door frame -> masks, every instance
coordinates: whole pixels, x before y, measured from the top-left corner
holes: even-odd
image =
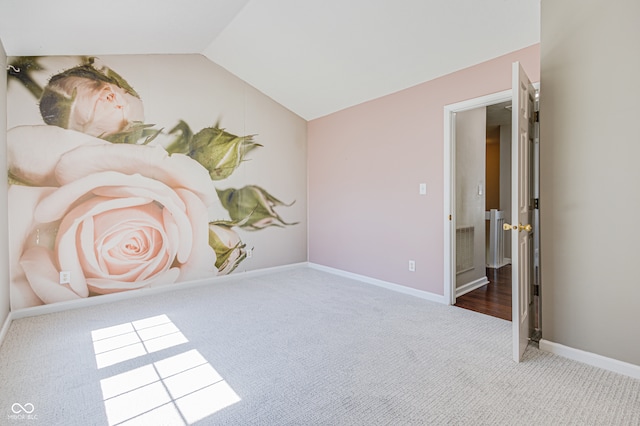
[[[504,91],[444,106],[444,300],[451,305],[456,304],[456,269],[455,223],[456,213],[455,208],[456,192],[455,136],[455,114],[461,112],[512,100],[512,88]]]
[[[444,226],[444,299],[450,306],[456,303],[456,268],[455,224],[456,213],[455,208],[456,193],[455,168],[455,113],[487,106],[512,100],[513,90],[508,89],[503,91],[490,94],[444,106]],[[533,85],[538,91],[540,86],[537,81]]]

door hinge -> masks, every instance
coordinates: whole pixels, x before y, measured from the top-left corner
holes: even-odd
[[[534,122],[539,122],[539,111],[535,111],[534,114]]]
[[[534,199],[533,208],[535,209],[539,209],[539,199],[537,198]]]
[[[539,296],[540,294],[539,289],[539,285],[534,285],[533,288],[533,295],[535,296]]]

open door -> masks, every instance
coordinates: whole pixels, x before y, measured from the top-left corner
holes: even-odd
[[[536,91],[520,65],[517,61],[513,64],[512,75],[512,185],[512,225],[504,224],[505,230],[512,232],[512,316],[513,338],[513,359],[519,363],[528,344],[532,329],[533,307],[532,287],[533,279],[533,234],[532,230],[533,208],[533,189],[534,129],[536,97]]]

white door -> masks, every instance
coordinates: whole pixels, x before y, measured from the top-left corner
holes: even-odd
[[[532,184],[534,137],[535,101],[536,91],[520,64],[515,62],[512,71],[512,89],[513,93],[512,106],[512,218],[510,229],[512,236],[512,302],[513,357],[516,362],[520,362],[529,341],[532,320],[533,242],[532,222],[533,200]]]

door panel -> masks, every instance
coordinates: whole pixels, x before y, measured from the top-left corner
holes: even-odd
[[[532,192],[532,168],[534,141],[535,90],[519,63],[515,62],[513,66],[512,135],[512,225],[512,246],[518,253],[512,253],[512,259],[518,259],[512,266],[512,297],[513,357],[515,361],[520,362],[528,343],[530,334],[532,315],[532,299],[531,295],[533,271],[533,235],[531,227],[533,206]]]

